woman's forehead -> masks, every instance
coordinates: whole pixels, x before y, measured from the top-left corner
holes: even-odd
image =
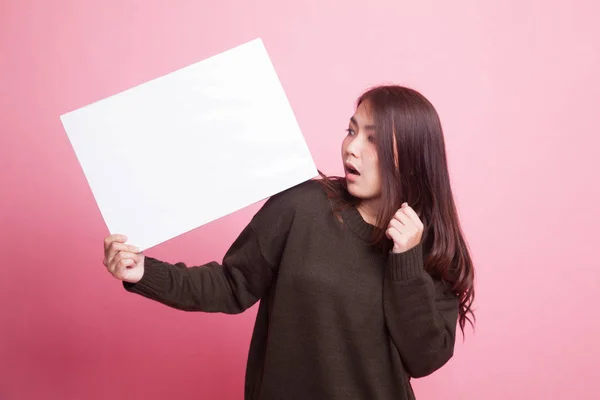
[[[352,122],[360,126],[368,125],[372,129],[373,121],[372,114],[369,106],[367,102],[362,102],[357,108],[354,114],[351,119],[351,123]]]

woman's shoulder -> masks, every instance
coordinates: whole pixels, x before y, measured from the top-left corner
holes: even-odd
[[[298,214],[299,212],[303,214],[324,215],[332,210],[326,188],[322,181],[316,177],[286,189],[270,197],[266,202],[264,207],[278,214]]]
[[[253,225],[261,227],[266,225],[281,224],[289,226],[294,219],[299,215],[316,217],[324,215],[330,209],[327,195],[324,187],[319,180],[312,179],[281,191],[268,198],[252,220]]]
[[[312,179],[289,188],[273,196],[268,200],[272,203],[276,203],[281,207],[296,210],[309,209],[307,210],[313,209],[316,207],[328,204],[328,198],[325,188],[320,179]]]

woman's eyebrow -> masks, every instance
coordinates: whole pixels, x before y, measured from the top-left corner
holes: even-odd
[[[366,130],[375,130],[375,125],[365,125],[364,128]],[[359,125],[356,120],[354,116],[350,118],[350,121],[357,126],[359,126]]]

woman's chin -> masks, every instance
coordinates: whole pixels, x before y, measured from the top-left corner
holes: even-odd
[[[378,200],[381,196],[381,194],[375,191],[366,190],[355,183],[347,182],[347,189],[350,194],[354,197],[363,201],[367,201]]]
[[[355,183],[353,182],[347,182],[347,189],[350,194],[354,197],[359,199],[364,200],[368,198],[364,192],[365,191],[360,189],[362,188]]]

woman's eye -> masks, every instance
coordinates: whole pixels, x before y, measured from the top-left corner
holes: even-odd
[[[369,142],[370,142],[374,143],[375,141],[375,137],[373,135],[369,135],[368,138]]]
[[[346,129],[346,130],[348,134],[348,135],[353,136],[355,135],[355,132],[351,129],[350,128]]]

